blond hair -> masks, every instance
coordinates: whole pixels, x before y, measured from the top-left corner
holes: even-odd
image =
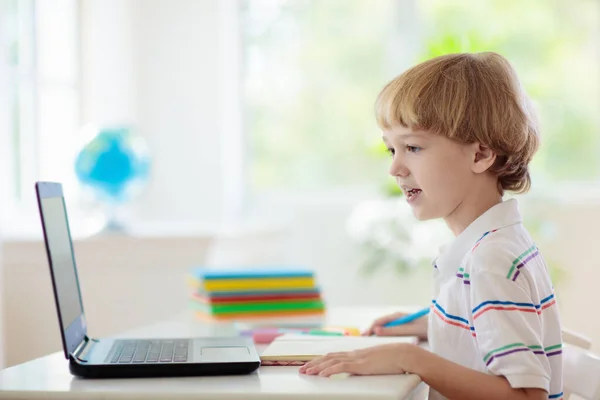
[[[376,118],[381,129],[390,129],[399,125],[417,130],[425,130],[464,143],[481,143],[496,153],[496,160],[489,171],[498,177],[498,189],[501,194],[506,190],[521,193],[527,192],[531,185],[528,165],[539,146],[539,128],[529,99],[522,88],[515,71],[505,58],[493,52],[471,54],[449,54],[431,59],[413,67],[387,84],[378,96],[376,103]]]

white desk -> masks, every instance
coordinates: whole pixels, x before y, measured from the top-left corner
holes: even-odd
[[[239,376],[164,378],[112,379],[92,380],[73,377],[68,370],[68,362],[62,353],[53,354],[0,371],[0,399],[128,399],[195,399],[247,400],[260,399],[308,399],[312,400],[329,399],[423,399],[427,388],[416,375],[373,376],[369,377],[353,376],[343,379],[332,379],[314,376],[299,375],[297,367],[261,367],[255,374]],[[208,324],[197,320],[188,312],[179,317],[128,332],[118,337],[149,337],[164,338],[233,335],[238,334],[230,324]],[[353,308],[349,309],[333,309],[328,313],[327,323],[333,325],[365,326],[375,317],[391,310],[387,308]]]

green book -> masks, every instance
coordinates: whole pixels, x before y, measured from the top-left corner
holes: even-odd
[[[297,311],[324,310],[324,303],[320,300],[309,300],[307,301],[280,301],[267,304],[263,303],[257,304],[218,304],[208,305],[193,301],[192,302],[193,307],[199,311],[217,315],[225,314],[248,313],[255,313],[281,311]]]

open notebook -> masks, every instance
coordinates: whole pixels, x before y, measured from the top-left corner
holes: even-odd
[[[326,336],[310,335],[286,334],[277,338],[265,349],[261,355],[261,362],[263,366],[297,366],[302,365],[313,359],[332,352],[340,352],[357,350],[378,345],[403,342],[414,343],[418,342],[417,337],[384,337],[370,336],[366,337],[362,336]]]

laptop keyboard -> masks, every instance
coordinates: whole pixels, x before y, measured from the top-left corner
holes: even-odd
[[[147,340],[119,340],[114,343],[109,354],[110,363],[177,363],[186,362],[188,358],[189,339],[183,339]]]

